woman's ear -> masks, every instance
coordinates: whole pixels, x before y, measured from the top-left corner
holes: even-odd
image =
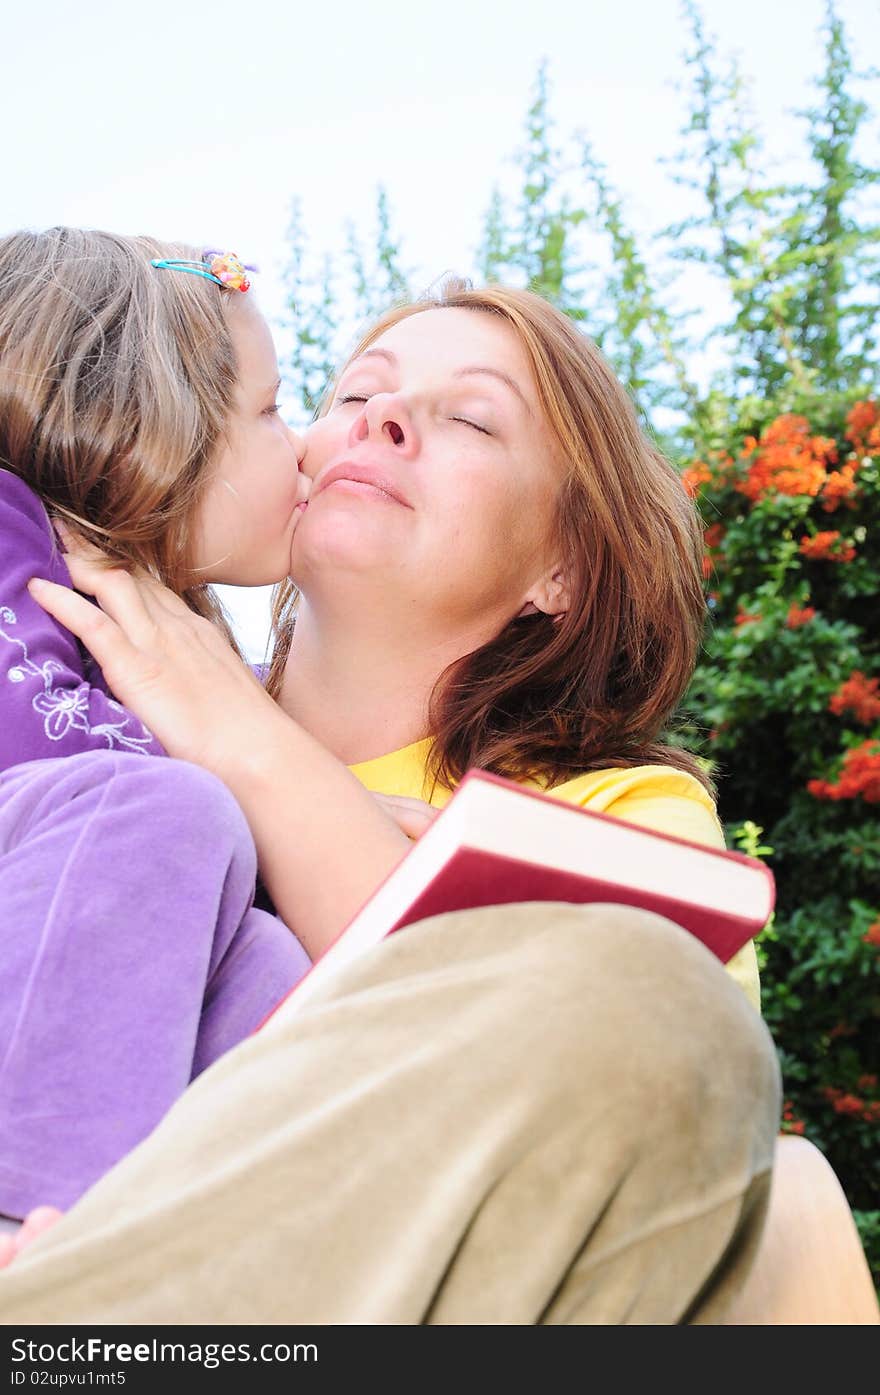
[[[541,613],[559,619],[568,611],[570,603],[570,591],[565,574],[561,569],[557,569],[544,577],[532,587],[518,613],[518,617]]]

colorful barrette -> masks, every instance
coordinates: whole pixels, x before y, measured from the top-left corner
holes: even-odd
[[[246,292],[251,285],[246,272],[250,270],[257,270],[252,266],[246,267],[235,253],[221,253],[212,249],[205,252],[204,256],[210,266],[210,271],[218,282],[230,288]]]
[[[245,292],[250,288],[250,281],[246,273],[258,269],[254,266],[243,264],[235,253],[221,253],[209,248],[205,253],[202,261],[193,261],[182,259],[152,259],[151,264],[154,268],[177,270],[202,276],[225,288]]]

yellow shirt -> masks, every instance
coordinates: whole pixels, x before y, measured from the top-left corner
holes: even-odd
[[[637,767],[586,772],[551,789],[553,796],[636,824],[718,848],[725,848],[724,834],[711,797],[695,777],[669,766],[646,765]],[[431,792],[426,781],[426,762],[432,745],[429,738],[383,756],[351,766],[352,773],[372,792],[427,800],[436,807],[442,807],[452,795],[446,788]],[[755,944],[750,940],[725,966],[756,1009],[760,1012],[760,990]]]

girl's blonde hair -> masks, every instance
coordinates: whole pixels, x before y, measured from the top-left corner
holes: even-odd
[[[663,763],[688,771],[711,790],[713,786],[693,755],[663,739],[689,682],[697,659],[706,612],[702,580],[702,529],[677,471],[641,431],[631,400],[600,351],[565,315],[535,293],[498,287],[476,288],[454,277],[422,300],[390,310],[366,331],[348,362],[396,323],[432,308],[461,308],[498,317],[514,332],[530,364],[543,414],[565,472],[557,510],[557,545],[571,586],[572,606],[558,624],[544,614],[514,618],[496,638],[454,663],[438,680],[431,702],[432,774],[437,782],[451,788],[469,768],[479,767],[516,780],[534,779],[549,787],[593,768]],[[274,603],[275,648],[268,681],[269,691],[277,694],[290,645],[297,592],[283,582]]]
[[[225,426],[238,374],[227,315],[231,294],[204,277],[151,267],[151,258],[201,259],[201,251],[188,245],[59,226],[40,233],[22,231],[0,238],[0,467],[14,472],[36,492],[48,510],[118,563],[145,569],[183,597],[194,611],[215,621],[237,648],[217,597],[193,574],[191,552],[193,515],[209,477],[207,468]]]

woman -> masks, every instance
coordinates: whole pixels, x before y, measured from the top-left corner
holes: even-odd
[[[283,1293],[256,1286],[258,1319],[444,1321],[482,1312],[488,1321],[707,1321],[743,1275],[761,1225],[778,1119],[778,1075],[771,1042],[732,976],[756,999],[753,949],[724,974],[687,935],[657,918],[599,908],[523,906],[430,920],[377,948],[294,1023],[278,1012],[267,1027],[204,1074],[153,1135],[77,1206],[54,1233],[74,1242],[59,1270],[45,1241],[4,1280],[15,1313],[175,1313],[164,1278],[188,1253],[209,1285],[212,1321],[241,1311],[241,1293],[201,1250],[214,1206],[236,1197],[230,1270],[266,1244],[266,1216],[276,1221]],[[720,846],[722,838],[707,783],[693,759],[660,739],[693,669],[703,614],[697,519],[674,471],[641,436],[628,400],[599,355],[559,313],[533,295],[449,285],[439,299],[403,308],[378,323],[358,348],[306,443],[312,494],[294,537],[290,571],[301,592],[294,629],[282,597],[271,700],[202,623],[159,586],[70,560],[75,584],[96,594],[104,611],[46,584],[33,594],[92,649],[116,695],[142,717],[169,751],[218,773],[242,807],[257,845],[261,875],[281,917],[318,954],[402,854],[401,835],[363,790],[442,803],[466,768],[477,764],[612,814]],[[292,1183],[326,1219],[334,1262],[322,1281],[312,1216],[304,1238],[289,1203]],[[497,1271],[499,1233],[512,1243],[513,1266],[539,1233],[550,1238],[528,1282]],[[162,1268],[128,1294],[122,1270],[141,1233]],[[226,1126],[257,1142],[249,1163],[229,1162]],[[289,1288],[291,1253],[307,1254],[308,1279]],[[190,1322],[206,1299],[182,1280]],[[386,1272],[375,1268],[383,1246],[396,1256]],[[105,1241],[87,1234],[100,1213]],[[81,1286],[81,1261],[97,1284]]]
[[[127,647],[111,683],[135,711],[146,703],[152,728],[173,753],[216,771],[236,794],[254,834],[264,879],[281,914],[318,953],[401,854],[401,844],[357,801],[376,843],[344,885],[325,886],[291,868],[285,798],[297,798],[310,737],[345,764],[375,793],[444,802],[467,767],[481,766],[598,810],[723,847],[708,779],[693,756],[661,740],[695,663],[704,615],[697,517],[674,469],[645,441],[624,391],[594,347],[546,302],[525,292],[469,290],[452,282],[438,304],[420,302],[384,316],[358,346],[308,436],[302,468],[313,486],[292,545],[291,572],[299,592],[282,594],[276,607],[277,642],[267,688],[300,731],[294,732],[236,664],[160,590],[116,576],[104,580],[80,562],[76,577],[104,597],[131,596],[138,619],[131,638],[153,637],[154,610],[174,651],[180,706],[165,712],[170,693],[140,694]],[[91,644],[99,617],[75,598],[55,594],[55,614]],[[752,945],[730,967],[757,1007],[757,976]],[[333,815],[309,837],[309,866],[319,867]],[[354,799],[340,774],[334,784],[334,810]]]

